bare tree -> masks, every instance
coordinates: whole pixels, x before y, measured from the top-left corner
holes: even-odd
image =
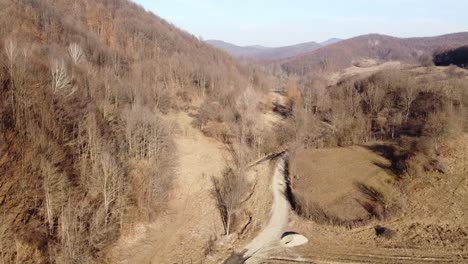
[[[371,113],[375,118],[380,108],[382,104],[382,101],[384,97],[385,93],[383,89],[380,86],[373,83],[369,83],[366,88],[365,95],[364,93],[364,98],[368,105]]]
[[[231,230],[233,217],[239,208],[242,202],[242,197],[246,189],[246,182],[242,176],[241,173],[231,168],[226,168],[220,178],[212,176],[213,188],[213,195],[216,200],[217,206],[221,216],[226,235],[231,234]]]
[[[390,127],[391,134],[391,138],[394,139],[395,137],[396,131],[401,125],[403,120],[402,115],[402,113],[398,111],[399,112],[392,113],[389,117],[388,124]]]
[[[10,68],[11,70],[14,61],[15,61],[17,54],[17,42],[12,39],[7,39],[9,40],[5,40],[5,52],[10,63]]]
[[[164,140],[168,138],[168,130],[158,114],[137,103],[131,106],[130,108],[123,111],[122,117],[126,123],[126,135],[129,149],[128,150],[131,157],[141,160],[155,161],[159,156],[162,150],[168,147],[168,142]]]
[[[405,121],[409,121],[408,120],[410,113],[411,106],[414,101],[418,95],[419,94],[419,90],[416,84],[412,82],[407,82],[406,86],[405,84],[404,87],[404,91],[402,96],[404,100],[405,106]]]
[[[171,128],[159,117],[157,113],[137,103],[123,111],[122,118],[126,124],[125,131],[128,157],[132,160],[129,174],[132,179],[132,187],[136,189],[135,196],[138,208],[142,216],[151,219],[160,206],[166,201],[169,189],[172,183],[174,161],[173,150],[174,146],[170,136]]]
[[[260,98],[258,93],[252,89],[254,87],[248,87],[239,97],[237,101],[237,110],[239,111],[240,115],[236,123],[231,126],[231,129],[234,133],[235,142],[230,142],[230,140],[224,142],[235,163],[237,168],[241,168],[245,166],[252,157],[248,154],[252,154],[248,148],[255,144],[255,125],[258,120],[258,113],[257,108]]]
[[[17,42],[12,39],[7,39],[9,40],[5,40],[5,52],[7,56],[8,60],[8,65],[10,77],[10,81],[12,88],[13,86],[14,89],[15,85],[14,64],[17,56]],[[13,112],[16,117],[17,115],[17,111],[15,105],[16,103],[15,92],[13,92],[11,98],[11,103],[13,107]]]
[[[70,77],[66,68],[65,62],[63,60],[57,61],[57,60],[52,63],[51,67],[52,87],[54,93],[57,93],[66,92],[68,96],[72,95],[76,90],[77,89],[72,89],[72,81]]]
[[[74,63],[75,64],[79,64],[83,56],[83,51],[81,47],[77,44],[75,43],[73,43],[69,45],[68,50],[69,54],[72,59]]]
[[[97,183],[100,189],[101,193],[103,197],[103,201],[105,220],[105,222],[107,225],[111,204],[115,202],[121,194],[122,184],[118,166],[116,162],[112,156],[107,152],[103,152],[100,157],[100,164],[101,171],[96,174],[97,178]]]
[[[292,77],[288,80],[288,82],[286,88],[287,93],[287,97],[289,101],[289,103],[293,105],[297,105],[300,103],[301,99],[302,96],[297,84],[297,79]]]
[[[54,218],[57,217],[59,209],[62,205],[66,199],[65,196],[65,185],[66,187],[65,179],[66,177],[57,171],[57,168],[49,161],[45,159],[41,159],[41,169],[44,176],[43,184],[45,200],[45,208],[47,222],[49,229],[50,234],[52,234],[54,227]]]

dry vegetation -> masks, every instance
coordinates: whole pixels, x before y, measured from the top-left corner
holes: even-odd
[[[393,174],[383,168],[390,165],[389,161],[373,151],[371,146],[355,146],[343,148],[308,149],[300,149],[295,153],[291,163],[291,175],[292,188],[295,194],[296,208],[298,214],[319,224],[352,227],[365,225],[372,219],[384,219],[390,217],[393,210],[400,206],[401,200],[399,189],[395,185],[395,179]]]
[[[291,167],[293,192],[295,196],[295,207],[297,214],[320,225],[312,231],[303,231],[333,235],[340,230],[376,224],[377,237],[387,237],[388,241],[385,245],[392,247],[432,248],[435,244],[448,248],[462,249],[466,239],[466,221],[459,217],[466,212],[463,206],[458,206],[457,200],[453,201],[457,206],[450,210],[451,216],[443,216],[450,224],[431,217],[427,211],[415,218],[410,219],[406,215],[421,211],[421,207],[431,211],[444,210],[451,191],[446,191],[436,197],[444,203],[431,199],[430,204],[426,204],[421,197],[427,197],[443,188],[453,188],[453,194],[460,188],[450,184],[455,183],[462,184],[466,177],[452,171],[453,163],[447,160],[447,155],[455,148],[454,144],[468,129],[468,88],[466,81],[466,70],[454,67],[438,68],[432,67],[409,67],[383,70],[374,74],[344,78],[335,85],[327,86],[325,81],[315,77],[311,82],[302,77],[297,84],[286,88],[295,91],[299,86],[300,94],[299,100],[295,92],[289,92],[289,104],[284,125],[279,127],[276,136],[279,143],[288,145],[295,151]],[[340,238],[352,234],[353,240],[345,243],[371,243],[375,233],[370,234],[364,239],[350,231],[344,233]],[[408,234],[419,239],[417,244],[407,240],[403,234]],[[432,188],[417,189],[421,181],[430,184]],[[435,237],[436,229],[444,233],[441,238]],[[448,181],[445,177],[454,177]],[[380,245],[372,245],[375,249]]]
[[[226,106],[237,99],[246,87],[261,89],[263,84],[259,75],[247,68],[240,67],[228,56],[209,47],[197,39],[127,1],[121,0],[77,1],[66,0],[52,1],[17,1],[1,0],[0,7],[2,11],[0,35],[1,141],[0,213],[2,217],[0,228],[0,263],[84,263],[99,262],[109,247],[120,235],[122,230],[138,221],[152,221],[164,209],[172,183],[175,163],[174,148],[171,129],[162,117],[168,111],[188,108],[192,100],[199,98]],[[228,113],[236,106],[232,105],[221,112]],[[230,120],[239,120],[241,115],[235,115]]]
[[[292,221],[292,229],[311,238],[312,243],[299,250],[301,256],[319,261],[346,260],[360,262],[392,263],[400,256],[408,256],[408,261],[414,259],[415,263],[423,262],[422,256],[433,256],[436,262],[445,258],[455,261],[466,260],[467,225],[465,200],[466,192],[466,134],[468,126],[468,87],[466,83],[467,71],[459,67],[409,66],[390,68],[371,74],[359,74],[347,76],[337,83],[330,85],[326,78],[316,74],[314,78],[299,76],[296,83],[287,83],[284,94],[290,102],[281,112],[285,121],[276,131],[277,144],[287,144],[292,151],[291,178],[296,214]]]
[[[451,48],[456,48],[466,44],[468,40],[468,33],[456,33],[437,37],[417,38],[398,38],[389,36],[374,34],[360,36],[342,41],[333,45],[278,62],[273,63],[278,65],[289,74],[295,74],[303,76],[312,75],[318,72],[331,72],[344,69],[354,64],[358,64],[363,60],[371,59],[379,62],[394,61],[399,61],[407,63],[430,62],[431,55],[436,51],[445,50]]]
[[[464,75],[453,76],[435,69],[428,68],[421,72],[417,69],[395,70],[384,70],[368,77],[344,79],[336,85],[327,87],[324,82],[317,78],[311,82],[304,81],[300,84],[301,96],[299,100],[297,96],[290,98],[289,116],[288,123],[279,128],[277,135],[279,142],[286,142],[298,146],[313,147],[348,146],[378,140],[391,141],[399,143],[384,153],[393,162],[391,169],[398,174],[402,174],[413,168],[409,165],[418,165],[427,170],[443,170],[437,158],[445,141],[467,129],[468,89]]]
[[[308,236],[312,243],[298,249],[302,257],[316,261],[345,261],[360,263],[368,262],[377,263],[442,263],[446,262],[465,263],[468,257],[467,247],[468,237],[468,225],[466,218],[468,211],[466,200],[468,196],[467,163],[468,138],[466,134],[451,140],[449,149],[445,150],[443,156],[448,168],[446,173],[436,172],[426,172],[423,177],[415,177],[403,180],[402,190],[397,195],[403,199],[404,206],[400,212],[388,218],[370,219],[366,225],[352,228],[322,224],[317,224],[294,217],[294,230]],[[369,163],[376,158],[368,159],[367,155],[355,155],[345,159],[340,158],[339,162],[345,163],[348,158],[357,161],[355,165],[345,164],[347,172],[341,175],[333,176],[333,169],[315,168],[314,173],[322,169],[321,175],[330,177],[332,182],[340,181],[340,191],[349,177],[362,177],[362,170],[355,167],[364,168],[362,162]],[[328,153],[325,157],[337,157],[343,154],[337,149],[327,149],[323,150],[309,150],[315,157],[321,157],[320,152]],[[377,169],[368,172],[375,175],[374,179],[382,179],[382,172],[376,173]],[[387,198],[387,192],[383,189],[384,185],[380,184],[379,189]],[[329,167],[334,163],[340,165],[333,160],[323,164]],[[323,208],[327,210],[332,209],[336,204]],[[320,179],[320,175],[314,174],[314,180]],[[348,153],[350,148],[344,148]],[[354,149],[362,147],[351,147]],[[334,194],[329,192],[329,196]]]
[[[237,231],[235,219],[242,218],[243,204],[253,193],[254,183],[246,180],[247,168],[252,162],[285,146],[292,150],[356,145],[378,140],[394,143],[373,150],[391,161],[386,168],[402,178],[413,178],[428,171],[446,172],[446,166],[440,156],[446,149],[446,142],[467,129],[468,95],[466,72],[452,67],[443,72],[431,67],[426,68],[382,71],[370,76],[345,79],[331,87],[318,73],[339,68],[352,61],[352,56],[344,56],[345,61],[334,64],[333,57],[344,53],[332,50],[334,55],[312,61],[313,65],[273,65],[270,76],[259,66],[240,66],[230,57],[126,0],[34,0],[22,1],[0,0],[0,98],[0,216],[0,263],[100,263],[125,230],[138,222],[148,222],[158,219],[168,204],[176,170],[176,155],[173,128],[164,117],[171,111],[188,111],[194,119],[191,125],[224,145],[227,169],[220,175],[212,175],[212,197],[218,208],[226,236]],[[386,198],[375,187],[358,184],[360,190],[371,204],[363,204],[369,218],[385,219],[390,215]],[[378,38],[390,45],[403,45],[401,53],[389,52],[387,46],[372,44],[371,54],[383,59],[423,59],[398,41]],[[265,102],[265,91],[284,87],[287,102],[272,101],[273,109],[284,118],[272,128],[263,122],[263,114],[270,110],[270,102]],[[350,226],[348,222],[332,215],[318,205],[305,206],[299,199],[298,210],[318,222]],[[411,40],[426,51],[446,42],[456,43],[465,40],[463,33],[428,43],[421,39]],[[212,255],[216,238],[207,242],[206,255]],[[240,229],[252,231],[260,226],[250,227],[250,220]],[[255,196],[263,200],[263,193]]]
[[[213,187],[213,196],[215,197],[225,231],[225,235],[230,235],[231,233],[232,225],[237,211],[239,210],[244,198],[248,185],[245,179],[242,171],[236,171],[232,168],[228,168],[222,173],[221,177],[212,177]]]

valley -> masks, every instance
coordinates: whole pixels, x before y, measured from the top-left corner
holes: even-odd
[[[395,37],[378,33],[331,39],[323,42],[297,41],[298,45],[235,45],[221,40],[205,40],[189,30],[201,25],[215,27],[217,32],[225,34],[230,26],[246,32],[238,36],[239,42],[254,43],[269,30],[263,31],[261,25],[277,23],[278,10],[271,10],[281,3],[272,3],[264,9],[271,12],[258,24],[249,21],[262,18],[241,2],[224,10],[226,3],[179,1],[175,10],[168,7],[175,3],[147,3],[126,0],[0,0],[0,263],[81,264],[245,263],[464,263],[468,261],[468,32],[441,34],[431,37]],[[299,22],[286,37],[275,33],[285,29],[276,24],[274,37],[278,40],[270,43],[291,43],[303,37],[299,29],[320,34],[306,22],[312,11],[309,3],[300,3],[310,9],[296,12],[298,21],[285,18],[281,25]],[[325,21],[338,19],[341,26],[361,20],[344,14],[327,17]],[[242,12],[243,22],[239,24],[223,14]],[[333,27],[327,36],[344,36],[344,29]],[[176,13],[167,20],[158,14]],[[325,26],[324,17],[316,17]]]
[[[284,59],[292,57],[313,51],[326,46],[334,44],[341,41],[341,39],[336,38],[332,38],[328,40],[320,43],[318,42],[311,42],[298,44],[289,46],[277,47],[274,48],[270,47],[266,47],[258,45],[248,46],[241,47],[233,44],[218,40],[207,40],[206,43],[225,51],[229,54],[237,58],[245,60],[273,60]]]

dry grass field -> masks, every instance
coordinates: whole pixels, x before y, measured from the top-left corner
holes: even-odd
[[[399,196],[402,207],[395,215],[386,219],[372,219],[365,225],[351,228],[312,221],[296,215],[291,218],[291,229],[308,237],[310,242],[287,254],[280,254],[282,258],[300,256],[315,263],[465,263],[468,258],[468,206],[466,202],[468,198],[468,172],[467,168],[468,134],[453,140],[453,148],[443,155],[450,169],[448,173],[430,173],[420,178],[412,179]],[[373,164],[377,162],[389,162],[364,147],[360,147],[304,151],[291,166],[303,166],[306,172],[292,178],[295,192],[302,194],[312,191],[317,194],[308,193],[309,200],[319,204],[337,216],[349,217],[351,212],[365,214],[353,200],[360,195],[352,183],[355,179],[378,185],[388,197],[391,193],[391,175]],[[321,166],[317,169],[316,162],[320,162]]]
[[[358,187],[360,184],[372,187],[381,192],[388,204],[396,203],[398,196],[398,190],[392,185],[395,176],[386,168],[390,166],[389,161],[377,153],[369,149],[370,146],[356,146],[343,148],[339,148],[308,150],[301,149],[295,153],[295,157],[291,163],[291,175],[293,192],[311,206],[316,206],[322,209],[331,215],[349,221],[366,219],[369,214],[362,205],[368,198]]]

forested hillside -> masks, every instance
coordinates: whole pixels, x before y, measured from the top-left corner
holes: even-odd
[[[374,242],[373,223],[383,224],[400,216],[410,225],[406,212],[414,212],[431,225],[430,213],[449,204],[458,189],[437,190],[441,178],[429,175],[460,174],[451,181],[461,186],[466,173],[465,164],[455,165],[466,156],[463,149],[450,161],[451,147],[459,142],[468,146],[468,99],[467,70],[456,67],[435,67],[432,62],[434,52],[440,55],[441,65],[460,64],[459,59],[465,60],[466,48],[438,53],[468,44],[468,32],[435,37],[403,39],[373,34],[336,42],[313,51],[319,44],[311,43],[261,52],[281,60],[244,64],[128,0],[0,0],[0,263],[198,263],[206,260],[216,264],[228,257],[255,259],[257,252],[246,254],[247,244],[264,231],[265,237],[253,243],[268,258],[273,251],[296,254],[286,236],[304,231],[302,245],[317,234],[300,228],[328,226],[331,240],[357,226],[367,228],[368,241]],[[430,181],[427,189],[447,196],[423,214],[414,209],[420,199],[408,206],[404,199],[417,179]],[[439,250],[464,248],[467,231],[465,217],[445,226],[457,234],[443,241],[439,229],[425,232],[430,239],[419,244],[443,243]],[[310,190],[312,186],[331,186],[323,192],[337,194],[336,189],[365,193],[362,203],[346,195],[346,205],[329,200],[319,206]],[[353,70],[371,67],[387,61],[397,61],[394,67],[346,75],[339,71],[354,65]],[[376,170],[385,176],[385,185],[355,184],[353,179],[375,178],[368,170]],[[353,168],[354,178],[333,169],[344,161],[347,165],[362,162],[366,166]],[[347,219],[339,207],[353,205],[358,217]],[[406,239],[412,225],[400,227],[399,237]],[[390,240],[395,248],[408,248],[401,240]],[[453,208],[453,215],[463,215],[465,208],[461,206]],[[381,190],[382,186],[391,186],[392,196]],[[313,176],[309,166],[324,169]],[[275,220],[275,209],[280,211],[280,221]],[[430,197],[425,188],[420,197]],[[333,204],[334,210],[329,211],[325,204]],[[352,158],[363,153],[355,163]],[[333,155],[346,149],[344,155]]]
[[[458,65],[459,67],[468,68],[468,46],[464,46],[458,48],[444,51],[434,54],[434,61],[435,65],[440,66]]]
[[[238,94],[248,87],[260,87],[259,77],[240,67],[229,57],[127,0],[0,0],[0,7],[0,121],[1,125],[0,196],[0,263],[88,263],[99,260],[107,249],[119,236],[123,228],[136,222],[155,219],[166,203],[171,185],[175,160],[171,132],[162,117],[168,111],[186,109],[194,99],[223,103],[225,111],[233,107]]]
[[[394,61],[400,61],[408,63],[417,63],[431,61],[432,56],[435,51],[455,48],[464,45],[468,42],[468,33],[457,33],[435,37],[415,38],[407,38],[407,39],[375,34],[365,35],[345,40],[335,44],[316,50],[304,55],[284,60],[279,63],[286,72],[303,76],[313,74],[319,72],[331,72],[344,69],[354,64],[358,65],[362,60],[373,60],[377,62]]]

